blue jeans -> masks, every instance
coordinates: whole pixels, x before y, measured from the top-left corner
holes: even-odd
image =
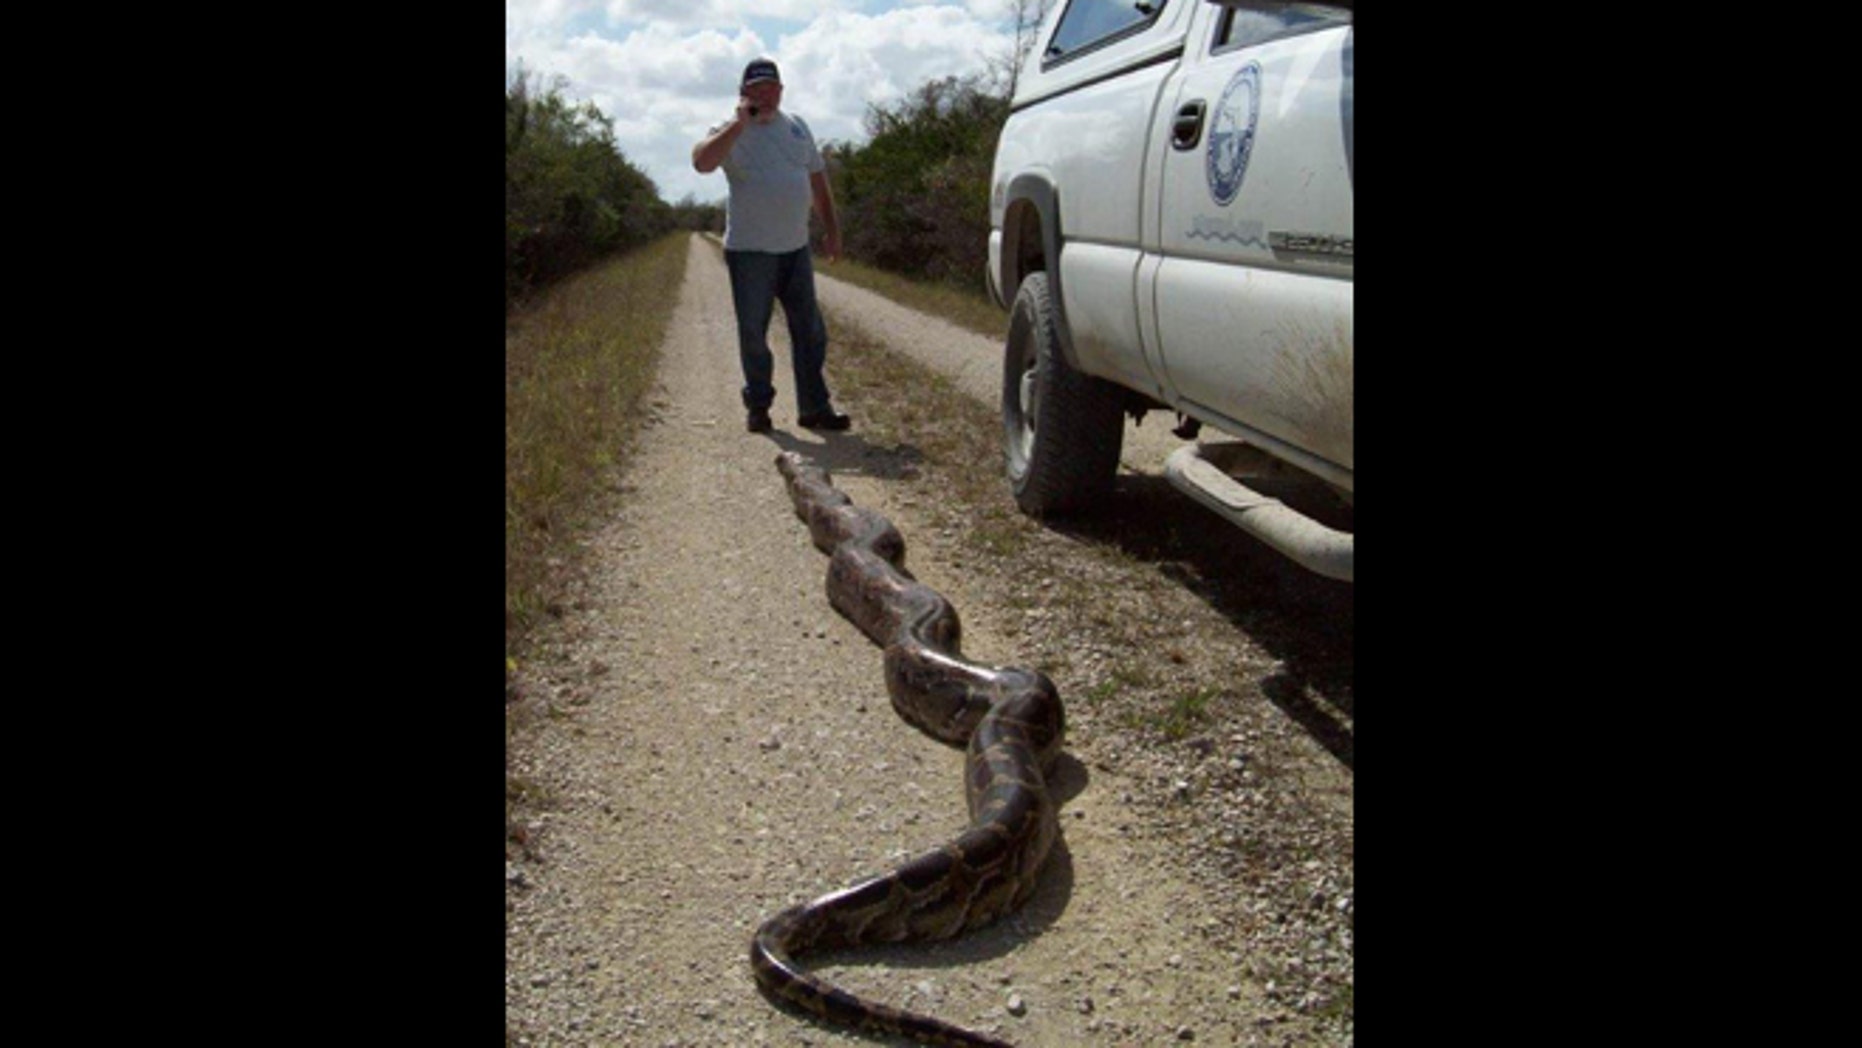
[[[827,330],[817,307],[810,250],[807,246],[786,254],[726,250],[725,256],[731,280],[742,369],[745,380],[741,395],[746,408],[767,410],[776,396],[772,380],[774,360],[766,339],[774,302],[781,301],[791,339],[793,371],[800,415],[830,411],[830,395],[823,374],[827,345]]]

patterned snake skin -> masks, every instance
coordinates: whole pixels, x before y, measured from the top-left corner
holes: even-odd
[[[1016,668],[991,669],[964,660],[959,650],[960,625],[953,605],[903,570],[904,540],[884,515],[854,506],[822,470],[787,452],[776,459],[798,517],[807,523],[814,546],[832,556],[826,586],[831,605],[884,650],[885,678],[893,707],[904,719],[939,741],[967,749],[965,780],[971,824],[955,839],[884,874],[775,915],[757,930],[749,953],[756,980],[766,995],[828,1021],[941,1045],[1006,1047],[1004,1042],[947,1023],[857,998],[797,967],[793,958],[806,953],[865,944],[948,938],[991,922],[1028,900],[1057,832],[1057,815],[1045,782],[1061,749],[1063,709],[1054,684],[1040,672]]]

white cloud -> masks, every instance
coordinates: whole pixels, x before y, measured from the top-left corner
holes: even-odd
[[[562,52],[566,65],[564,72],[574,80],[648,98],[676,98],[729,92],[732,97],[744,64],[766,49],[765,42],[752,31],[740,27],[728,33],[713,29],[684,33],[657,23],[630,33],[618,41],[589,34],[567,41]]]
[[[797,0],[588,0],[507,0],[506,64],[568,80],[567,95],[594,102],[614,123],[616,139],[628,159],[647,172],[667,199],[676,200],[689,193],[701,200],[721,199],[728,190],[721,174],[699,175],[690,167],[690,150],[709,127],[731,115],[743,64],[762,54],[775,58],[784,74],[786,108],[806,118],[819,140],[856,141],[864,139],[863,122],[868,103],[890,104],[929,79],[984,73],[986,59],[1009,48],[999,21],[976,16],[971,9],[1003,5],[1004,0],[942,0],[865,14],[807,0],[808,17],[795,28],[766,21],[805,6]],[[646,20],[637,13],[674,8],[742,12],[705,21],[669,17]],[[618,11],[637,21],[610,26],[603,21]],[[839,0],[842,8],[853,6],[859,0]],[[868,6],[901,0],[866,0]]]
[[[610,21],[617,25],[642,22],[680,26],[742,24],[754,20],[772,20],[792,23],[808,21],[820,13],[848,7],[858,0],[608,0],[605,9]]]
[[[860,137],[867,104],[894,102],[927,80],[984,73],[988,57],[1008,48],[1003,35],[953,5],[903,7],[874,16],[849,13],[824,14],[799,32],[780,37],[777,56],[787,85],[785,106],[809,119],[818,137],[848,140]]]
[[[562,32],[569,21],[580,15],[601,9],[601,0],[505,0],[507,41],[514,37],[531,38],[542,37]]]
[[[898,0],[895,7],[938,6],[957,6],[962,8],[979,21],[994,22],[1008,18],[1015,0],[963,0],[959,3],[949,0]]]

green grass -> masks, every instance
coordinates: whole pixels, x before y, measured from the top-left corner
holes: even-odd
[[[1124,695],[1137,695],[1152,689],[1157,683],[1153,675],[1142,664],[1122,663],[1111,667],[1108,678],[1101,681],[1083,693],[1084,699],[1094,704],[1101,704],[1118,698]],[[1133,726],[1138,726],[1138,717],[1134,715],[1129,718]]]
[[[984,513],[971,534],[972,540],[994,555],[1009,558],[1015,557],[1024,549],[1027,537],[1027,528],[1019,519],[1009,518],[999,513]]]
[[[1160,719],[1159,728],[1167,739],[1179,740],[1211,721],[1207,708],[1210,701],[1216,694],[1213,689],[1202,689],[1174,697]]]
[[[1344,985],[1328,996],[1328,1000],[1316,1010],[1315,1017],[1322,1019],[1350,1018],[1354,1015],[1354,985]]]
[[[836,263],[817,261],[818,272],[878,293],[899,303],[942,318],[986,337],[1001,339],[1007,334],[1009,315],[989,299],[982,272],[977,272],[974,289],[965,289],[915,280],[844,258]]]
[[[1213,722],[1209,709],[1210,702],[1219,694],[1214,688],[1203,688],[1171,696],[1161,708],[1135,705],[1127,709],[1123,718],[1127,727],[1137,730],[1154,732],[1169,741],[1179,741]],[[1143,689],[1149,684],[1148,674],[1137,677],[1122,677],[1120,670],[1114,669],[1113,681],[1103,683],[1093,690],[1092,698],[1100,702],[1118,694],[1125,685]]]
[[[683,280],[689,235],[681,231],[571,278],[510,315],[506,325],[506,599],[507,659],[541,611],[553,601],[557,572],[569,561],[575,535],[631,435],[627,418],[652,380],[661,341]]]

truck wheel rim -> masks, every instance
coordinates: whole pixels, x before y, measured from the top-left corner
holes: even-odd
[[[1019,391],[1021,452],[1024,460],[1031,454],[1035,433],[1036,405],[1036,371],[1032,361],[1022,372]]]

